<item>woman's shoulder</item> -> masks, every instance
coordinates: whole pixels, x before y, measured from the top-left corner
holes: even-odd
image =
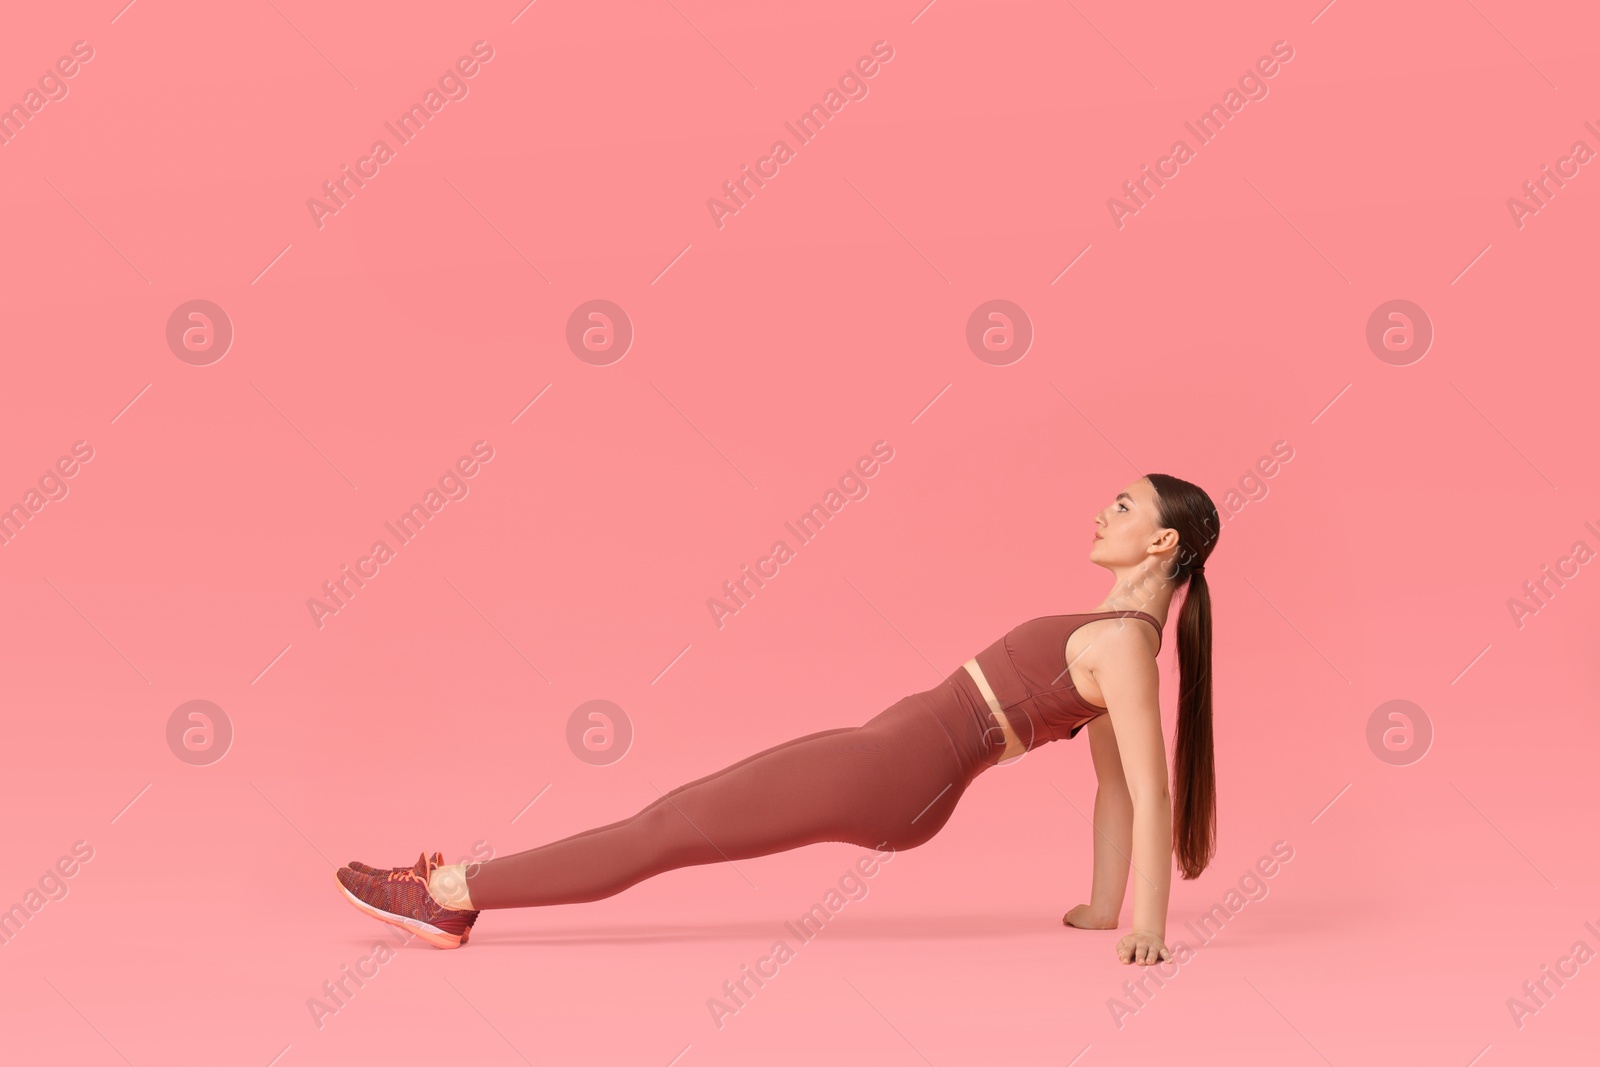
[[[1148,613],[1134,609],[1110,609],[1044,617],[1059,621],[1066,629],[1069,641],[1081,631],[1083,636],[1078,640],[1088,645],[1103,644],[1119,644],[1124,640],[1149,647],[1152,655],[1158,654],[1163,642],[1162,624]]]

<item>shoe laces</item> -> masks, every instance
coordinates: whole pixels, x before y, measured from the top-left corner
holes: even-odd
[[[392,869],[388,874],[386,880],[390,882],[409,882],[421,884],[426,890],[430,881],[429,876],[436,865],[429,858],[425,857],[419,862],[419,866],[425,866],[426,873],[419,872],[415,867]]]

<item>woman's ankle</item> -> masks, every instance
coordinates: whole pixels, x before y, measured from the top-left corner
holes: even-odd
[[[468,890],[464,865],[437,866],[430,874],[428,886],[430,894],[440,906],[456,910],[474,910]]]

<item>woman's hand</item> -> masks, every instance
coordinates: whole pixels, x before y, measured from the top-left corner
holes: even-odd
[[[1142,966],[1149,966],[1172,957],[1161,936],[1151,932],[1136,930],[1117,941],[1116,953],[1123,964],[1136,963]]]
[[[1069,910],[1063,917],[1063,924],[1082,929],[1115,929],[1118,924],[1116,915],[1108,916],[1095,910],[1091,905],[1081,904]]]

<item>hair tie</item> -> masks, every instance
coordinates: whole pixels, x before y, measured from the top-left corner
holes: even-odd
[[[1204,564],[1195,566],[1191,570],[1191,574],[1204,574]]]

